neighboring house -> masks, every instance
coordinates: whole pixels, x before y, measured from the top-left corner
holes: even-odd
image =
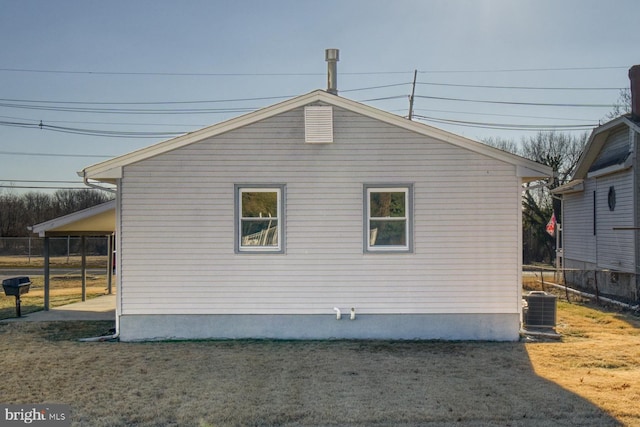
[[[552,191],[562,198],[562,255],[566,279],[568,283],[599,294],[608,294],[637,302],[640,297],[640,278],[638,274],[640,263],[640,242],[638,238],[640,203],[640,174],[637,155],[640,144],[640,109],[638,105],[640,84],[634,84],[634,75],[637,82],[640,66],[635,66],[630,70],[633,110],[631,114],[620,117],[596,128],[592,133],[580,158],[572,181]]]
[[[456,135],[319,90],[86,168],[80,174],[87,180],[117,184],[117,327],[122,340],[221,338],[325,339],[329,338],[518,340],[521,308],[522,183],[551,177],[548,167]]]

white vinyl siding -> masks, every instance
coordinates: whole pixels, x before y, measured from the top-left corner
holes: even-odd
[[[355,307],[359,313],[518,313],[520,308],[519,270],[520,184],[513,165],[334,107],[334,144],[305,144],[303,107],[125,167],[122,182],[121,277],[123,301],[122,314],[331,314],[333,307]],[[234,253],[234,184],[248,182],[256,184],[286,184],[286,254],[279,256]],[[413,183],[414,249],[412,254],[379,254],[372,256],[363,253],[363,184],[384,182],[390,184]]]

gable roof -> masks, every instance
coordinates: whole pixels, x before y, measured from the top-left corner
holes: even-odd
[[[77,173],[86,180],[90,179],[114,184],[118,178],[122,178],[122,168],[128,165],[219,135],[260,121],[297,108],[317,103],[322,103],[344,109],[396,126],[461,147],[516,166],[518,176],[526,180],[533,180],[547,178],[552,176],[552,169],[544,165],[437,128],[422,123],[418,123],[390,113],[320,90],[317,90],[279,103],[199,130],[182,135],[118,157],[89,166]]]
[[[29,227],[32,232],[39,235],[39,237],[60,236],[90,235],[94,236],[111,234],[115,232],[116,218],[115,207],[116,209],[116,199],[79,211],[60,217]]]
[[[627,116],[621,116],[594,129],[577,163],[573,178],[575,180],[586,178],[609,136],[613,132],[623,127],[628,127],[638,133],[640,133],[640,127]],[[622,163],[628,158],[622,153],[618,160]],[[603,167],[612,165],[600,165]]]

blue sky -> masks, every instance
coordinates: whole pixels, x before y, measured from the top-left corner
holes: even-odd
[[[619,88],[628,87],[628,67],[640,62],[638,22],[640,3],[636,0],[591,1],[557,0],[445,0],[203,1],[0,1],[0,167],[0,185],[77,186],[69,183],[24,183],[20,180],[79,181],[75,172],[93,163],[164,140],[167,136],[148,138],[108,137],[71,133],[58,127],[115,132],[186,132],[236,116],[243,112],[275,103],[286,97],[326,88],[325,48],[339,48],[338,85],[341,95],[401,115],[407,115],[413,70],[418,69],[415,108],[418,115],[430,118],[494,124],[531,125],[592,125],[604,117],[611,107],[568,107],[472,102],[468,100],[550,104],[613,104],[619,97]],[[455,125],[423,119],[426,123],[475,139],[498,137],[519,140],[534,132]],[[494,86],[581,88],[613,88],[605,90],[500,89]],[[123,113],[123,109],[171,110],[153,114]],[[226,101],[169,105],[168,102]],[[109,109],[98,113],[89,113],[87,109]],[[185,109],[209,109],[206,114]],[[458,98],[466,102],[433,98]]]

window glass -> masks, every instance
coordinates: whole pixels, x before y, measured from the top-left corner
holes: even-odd
[[[239,250],[280,250],[281,232],[280,226],[281,216],[281,188],[240,188],[239,191],[240,206],[239,207],[240,214],[239,219]]]
[[[368,241],[367,242],[367,251],[386,250],[393,250],[406,251],[410,250],[409,239],[410,234],[409,201],[409,188],[378,188],[372,187],[367,189],[367,197],[366,201]]]

